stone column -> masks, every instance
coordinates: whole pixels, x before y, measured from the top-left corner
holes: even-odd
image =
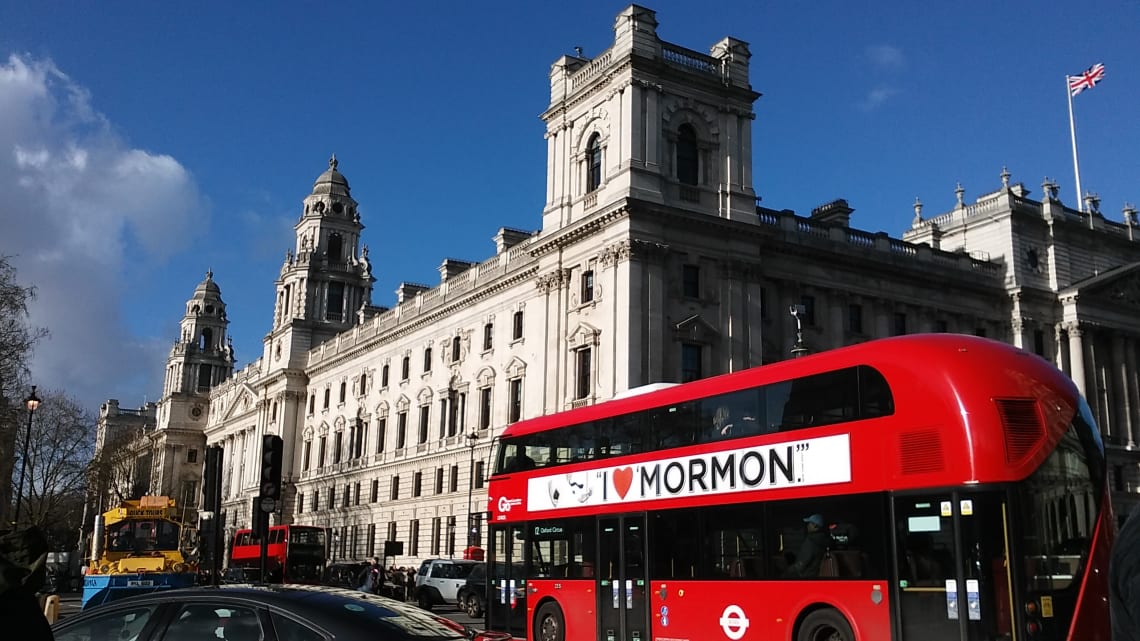
[[[1082,395],[1086,395],[1086,387],[1084,361],[1084,354],[1082,336],[1082,330],[1078,322],[1074,321],[1067,324],[1066,329],[1068,333],[1069,340],[1070,366],[1070,376],[1073,381]]]
[[[1128,435],[1127,443],[1130,448],[1140,444],[1140,379],[1140,375],[1137,371],[1136,358],[1137,343],[1135,337],[1122,338],[1123,348],[1123,353],[1121,369],[1124,392],[1124,400],[1126,405],[1124,425]]]
[[[844,308],[845,310],[844,300],[841,293],[837,290],[829,291],[828,302],[830,317],[830,327],[829,332],[832,337],[831,343],[834,348],[842,347],[845,343]]]

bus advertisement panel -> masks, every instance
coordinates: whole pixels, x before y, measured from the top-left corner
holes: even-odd
[[[789,640],[920,639],[928,641],[1108,639],[1107,562],[1114,526],[1105,483],[1104,447],[1087,405],[1069,378],[1041,358],[995,340],[942,333],[885,339],[514,423],[500,437],[489,487],[490,531],[488,563],[522,565],[523,578],[501,579],[489,589],[488,628],[544,641],[597,640]]]
[[[267,550],[267,575],[264,582],[280,583],[321,584],[327,559],[327,529],[322,527],[305,525],[272,525],[269,530]],[[260,580],[260,563],[261,541],[251,529],[243,529],[236,531],[232,545],[229,568],[241,568],[244,580]]]

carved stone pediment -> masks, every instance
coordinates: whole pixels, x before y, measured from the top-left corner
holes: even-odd
[[[713,326],[708,323],[698,314],[687,318],[674,325],[673,333],[676,340],[706,344],[710,344],[720,339],[720,334]]]
[[[1082,305],[1092,305],[1105,308],[1117,308],[1140,309],[1140,263],[1134,263],[1113,269],[1076,284],[1069,289],[1078,294]]]

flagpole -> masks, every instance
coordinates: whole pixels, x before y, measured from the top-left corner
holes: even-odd
[[[1077,210],[1083,213],[1084,209],[1079,170],[1073,110],[1073,103],[1072,99],[1073,93],[1069,85],[1069,77],[1066,75],[1066,90],[1068,101],[1068,108],[1072,150],[1074,169],[1077,197]]]

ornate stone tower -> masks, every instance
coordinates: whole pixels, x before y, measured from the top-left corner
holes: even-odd
[[[264,357],[269,370],[304,368],[306,351],[359,323],[361,310],[370,305],[373,279],[367,246],[360,247],[361,223],[356,201],[351,197],[348,182],[338,170],[338,162],[334,155],[329,162],[329,168],[317,178],[310,195],[304,199],[302,214],[296,226],[296,247],[287,253],[277,282],[273,326],[265,338]]]
[[[705,54],[662,41],[656,33],[657,22],[654,11],[631,4],[615,20],[613,46],[593,58],[565,55],[553,64],[551,72],[551,104],[542,117],[547,126],[548,154],[547,200],[543,221],[544,232],[566,227],[620,199],[630,198],[697,211],[734,220],[755,220],[756,204],[752,183],[751,140],[752,103],[760,96],[749,86],[749,45],[733,38],[723,38]]]
[[[180,324],[180,335],[171,350],[167,364],[162,397],[157,404],[157,421],[155,433],[149,437],[151,463],[149,492],[173,497],[185,508],[195,508],[201,496],[202,463],[204,459],[205,435],[210,389],[232,377],[235,361],[232,345],[226,334],[229,323],[219,287],[213,279],[213,272],[208,272],[186,304],[184,316]]]

